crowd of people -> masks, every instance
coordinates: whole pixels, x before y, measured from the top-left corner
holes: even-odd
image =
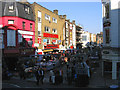
[[[44,70],[42,67],[38,66],[37,67],[33,66],[32,71],[32,75],[35,76],[36,80],[36,85],[43,84],[45,83],[44,80],[47,73],[49,76],[49,84],[54,85],[58,85],[64,83],[62,82],[67,82],[68,85],[70,85],[74,83],[75,83],[76,86],[79,86],[80,85],[80,81],[83,82],[83,81],[80,80],[84,79],[79,78],[83,76],[79,74],[78,75],[76,68],[78,67],[76,67],[78,63],[82,63],[83,59],[83,56],[81,59],[80,55],[81,57],[84,52],[68,51],[63,51],[58,53],[56,53],[60,55],[56,55],[56,56],[50,53],[49,54],[47,57],[48,52],[45,56],[41,57],[38,58],[42,60],[42,59],[46,58],[46,62],[47,61],[50,59],[56,59],[60,61],[59,64],[60,62],[60,66],[52,69],[48,71]],[[27,63],[18,63],[17,67],[17,71],[19,72],[20,79],[26,80],[24,79],[28,78],[26,70],[25,70],[27,66]],[[86,74],[85,77],[88,82],[89,80],[89,78]]]

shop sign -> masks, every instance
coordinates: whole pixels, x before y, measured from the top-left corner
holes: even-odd
[[[47,37],[54,38],[58,38],[58,36],[59,35],[55,34],[43,33],[43,37]]]
[[[38,43],[41,44],[41,37],[38,38]]]
[[[57,44],[50,44],[46,46],[45,45],[44,49],[54,49],[59,48],[59,45]]]
[[[43,42],[47,42],[47,39],[43,39]]]
[[[57,40],[52,40],[53,43],[57,42],[55,41]]]

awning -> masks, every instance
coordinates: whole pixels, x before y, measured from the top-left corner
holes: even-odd
[[[53,49],[49,49],[47,50],[43,50],[43,52],[48,52],[53,51]]]

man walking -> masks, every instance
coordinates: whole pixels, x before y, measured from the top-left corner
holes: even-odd
[[[44,71],[41,67],[40,74],[40,80],[43,85],[44,74]]]
[[[40,75],[40,68],[38,68],[35,73],[36,80],[37,80],[36,84],[39,85]]]

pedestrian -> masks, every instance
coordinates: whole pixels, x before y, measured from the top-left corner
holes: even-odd
[[[59,83],[63,83],[63,70],[61,68],[59,71]]]
[[[54,76],[54,74],[53,70],[50,70],[50,74],[49,79],[50,85],[52,82],[52,76]]]
[[[67,72],[67,77],[68,85],[71,85],[72,83],[72,71],[70,67],[68,67]]]
[[[39,85],[40,75],[40,68],[38,66],[38,68],[35,72],[35,76],[37,81],[36,84]]]
[[[20,79],[24,79],[25,81],[26,77],[25,72],[25,67],[24,63],[20,65],[19,70]]]
[[[55,77],[55,85],[57,85],[61,82],[58,81],[60,80],[59,75],[59,70],[56,70]]]
[[[42,85],[43,83],[44,75],[44,71],[41,67],[40,72],[40,79]]]
[[[73,66],[72,68],[72,81],[74,81],[75,77],[74,79],[75,74],[75,70]]]

